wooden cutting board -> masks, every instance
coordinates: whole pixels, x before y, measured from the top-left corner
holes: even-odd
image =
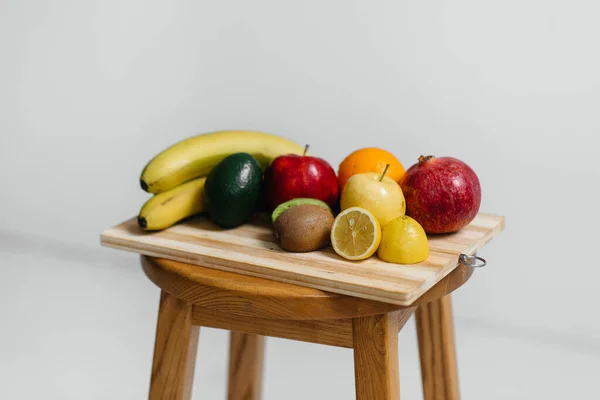
[[[282,250],[274,240],[267,215],[257,215],[248,223],[230,230],[220,229],[203,216],[191,219],[162,231],[149,233],[141,230],[134,218],[101,233],[101,243],[106,246],[141,254],[290,283],[348,295],[402,305],[409,305],[449,273],[457,267],[459,254],[473,255],[504,229],[504,217],[481,213],[467,226],[457,233],[429,236],[430,257],[420,264],[406,265],[383,262],[375,256],[363,261],[347,261],[337,255],[330,246],[324,250],[307,253],[292,253]]]

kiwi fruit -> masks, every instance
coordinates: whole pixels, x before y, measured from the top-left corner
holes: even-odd
[[[334,219],[331,212],[318,205],[310,204],[302,204],[287,209],[276,219],[273,225],[273,234],[283,249],[292,252],[308,252],[320,249],[326,247],[330,242],[330,234]]]
[[[311,204],[319,206],[330,212],[332,211],[328,204],[320,200],[312,198],[294,198],[278,205],[272,213],[271,218],[273,224],[279,216],[284,212],[290,208],[293,207],[304,204]]]

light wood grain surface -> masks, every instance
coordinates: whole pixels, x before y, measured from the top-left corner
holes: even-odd
[[[233,331],[257,335],[275,337],[347,348],[352,348],[352,319],[345,319],[308,321],[304,320],[279,320],[237,316],[233,317],[228,313],[212,311],[198,307],[193,307],[192,321],[194,325]]]
[[[460,400],[459,390],[453,320],[452,315],[451,296],[449,295],[419,306],[416,312],[416,321],[422,378],[424,400]]]
[[[192,306],[165,292],[161,292],[160,303],[156,333],[149,399],[154,400],[170,399],[175,400],[190,400],[191,396],[199,334],[199,326],[192,326]]]
[[[459,254],[474,254],[504,228],[504,217],[485,214],[478,215],[471,224],[454,234],[430,237],[430,258],[422,263],[411,265],[402,265],[383,262],[375,256],[363,261],[353,262],[342,259],[330,248],[308,253],[290,253],[283,250],[276,244],[268,223],[267,216],[259,214],[249,223],[234,229],[222,230],[203,217],[198,217],[159,232],[148,233],[140,230],[134,218],[102,233],[101,242],[106,246],[151,256],[269,279],[398,305],[409,305],[457,267]]]
[[[400,317],[393,312],[381,315],[366,317],[360,317],[353,320],[354,365],[355,371],[356,400],[400,400],[398,353],[398,336]]]
[[[356,318],[362,316],[381,314],[408,307],[354,297],[276,281],[228,272],[169,260],[140,255],[143,270],[150,280],[163,290],[186,302],[205,309],[235,315],[265,319],[319,320]],[[466,282],[472,274],[474,268],[460,265],[414,302],[411,306],[417,306],[439,298],[455,290]]]
[[[236,332],[231,332],[229,354],[228,385],[227,400],[260,400],[261,396],[263,365],[264,357],[265,337],[257,335],[253,335]]]
[[[162,289],[191,304],[209,310],[222,312],[234,315],[271,319],[316,320],[355,318],[353,317],[380,314],[396,310],[402,306],[328,292],[316,289],[218,270],[174,261],[141,256],[142,267],[149,279]],[[459,268],[443,279],[450,279]],[[453,286],[444,285],[452,290]]]

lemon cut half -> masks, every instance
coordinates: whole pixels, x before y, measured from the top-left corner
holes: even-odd
[[[381,241],[381,228],[378,221],[370,211],[360,207],[351,207],[339,213],[333,224],[331,232],[331,241],[334,251],[343,258],[350,260],[362,260],[368,258],[374,254],[377,250]]]

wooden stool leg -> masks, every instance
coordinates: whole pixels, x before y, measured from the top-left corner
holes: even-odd
[[[398,351],[398,339],[399,323],[397,313],[394,312],[375,316],[355,318],[353,324],[354,362],[356,393],[357,400],[400,400],[399,382]]]
[[[261,395],[265,337],[259,335],[255,335],[236,332],[231,332],[228,384],[228,400],[259,400]]]
[[[199,328],[191,324],[191,305],[187,304],[181,300],[163,291],[161,294],[155,343],[149,400],[190,400],[192,389],[199,333]]]
[[[416,322],[420,356],[424,400],[459,400],[459,393],[452,310],[450,294],[437,300],[421,305],[416,312]]]

